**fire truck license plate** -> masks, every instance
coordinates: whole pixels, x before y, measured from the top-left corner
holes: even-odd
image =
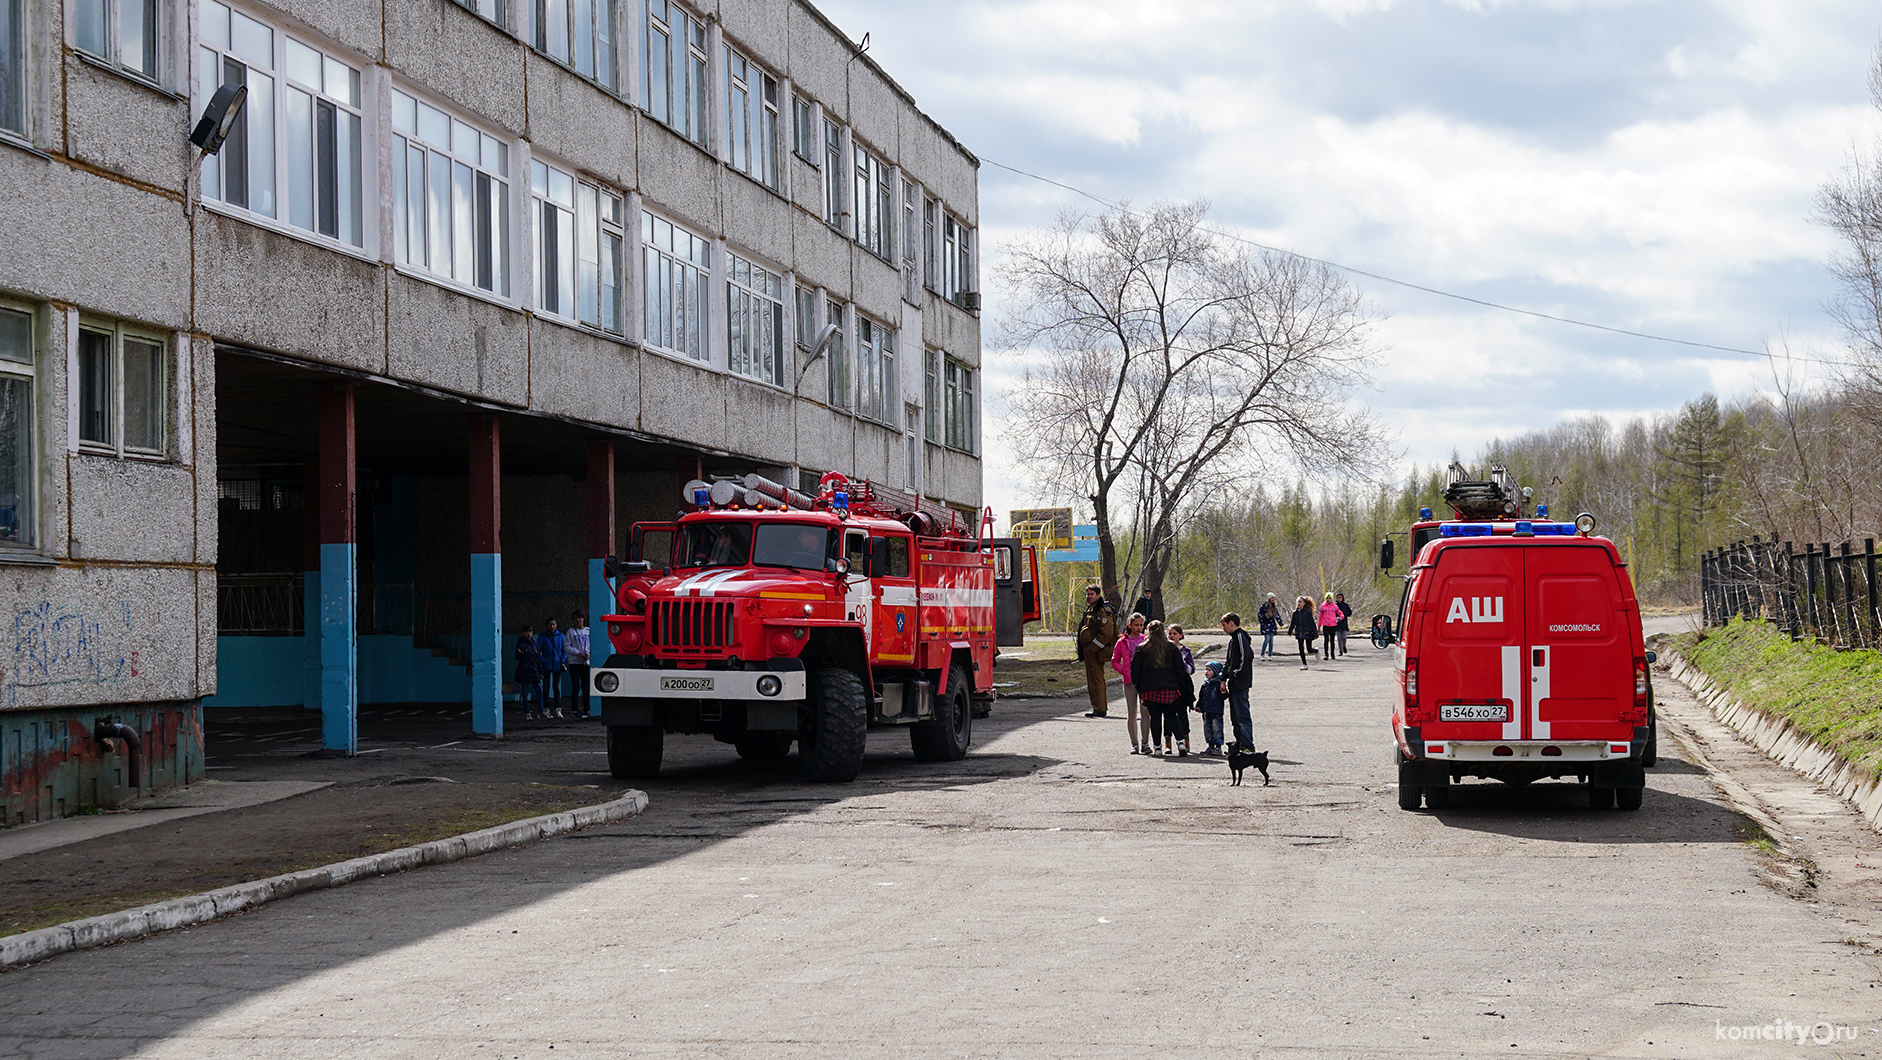
[[[660,688],[664,691],[685,691],[694,692],[714,690],[714,679],[710,677],[661,677]]]
[[[1440,709],[1440,720],[1444,722],[1491,722],[1506,723],[1509,719],[1509,706],[1502,704],[1441,704]]]

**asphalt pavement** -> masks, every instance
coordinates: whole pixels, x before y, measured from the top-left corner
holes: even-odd
[[[705,738],[670,738],[669,762],[641,818],[479,858],[293,898],[248,915],[119,947],[75,954],[0,976],[0,1055],[42,1057],[1078,1057],[1865,1056],[1882,1054],[1874,916],[1777,880],[1756,832],[1670,739],[1639,812],[1593,811],[1573,784],[1464,785],[1443,813],[1402,813],[1395,804],[1388,732],[1389,655],[1366,647],[1305,672],[1285,658],[1257,668],[1257,743],[1271,752],[1273,784],[1232,787],[1220,761],[1130,756],[1121,719],[1087,720],[1080,699],[1000,701],[962,763],[916,763],[902,732],[875,731],[862,777],[850,786],[806,786],[789,763],[756,769]],[[456,754],[521,752],[505,768],[556,770],[557,783],[605,782],[598,733],[557,738],[555,753],[492,745]],[[1834,1039],[1822,1046],[1764,1040],[1773,1030]]]

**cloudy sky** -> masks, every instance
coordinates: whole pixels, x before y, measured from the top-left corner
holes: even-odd
[[[1834,241],[1807,219],[1813,190],[1882,125],[1866,96],[1865,71],[1882,29],[1882,6],[1803,0],[1076,0],[973,0],[940,6],[887,0],[820,0],[820,7],[854,39],[871,33],[871,55],[982,160],[1042,174],[1111,200],[1210,199],[1217,223],[1272,245],[1447,291],[1625,329],[1756,351],[1772,340],[1835,358],[1838,338],[1822,307],[1834,292],[1823,266]],[[1407,467],[1475,453],[1485,441],[1593,411],[1614,418],[1674,408],[1706,391],[1740,394],[1768,375],[1762,360],[1545,322],[1355,277],[1376,311],[1384,362],[1371,391],[1357,395],[1395,431]],[[984,163],[980,179],[991,392],[1001,387],[995,327],[1002,305],[992,266],[1003,240],[1088,201]],[[1008,487],[1000,446],[989,444],[989,500],[999,512],[1031,499]]]

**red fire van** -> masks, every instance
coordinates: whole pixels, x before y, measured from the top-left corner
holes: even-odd
[[[1401,809],[1446,808],[1452,782],[1473,776],[1521,785],[1540,778],[1573,777],[1586,784],[1594,808],[1640,808],[1646,767],[1656,755],[1651,677],[1634,590],[1624,561],[1610,540],[1592,535],[1593,518],[1583,514],[1574,524],[1505,517],[1434,523],[1417,553],[1401,599],[1397,656],[1398,701],[1392,719]]]

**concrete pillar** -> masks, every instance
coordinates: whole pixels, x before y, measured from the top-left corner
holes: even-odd
[[[320,671],[319,706],[322,713],[323,748],[351,755],[357,752],[357,706],[358,702],[355,390],[349,382],[322,385],[319,406],[319,601]]]
[[[501,445],[499,424],[494,414],[473,413],[469,425],[469,494],[471,621],[471,689],[473,733],[500,737],[503,732],[503,618],[500,528]]]
[[[613,592],[604,572],[605,558],[613,553],[616,536],[615,464],[613,442],[609,439],[596,439],[588,442],[588,612],[590,635],[591,666],[603,665],[613,650],[607,634],[606,615],[614,613],[616,608]],[[600,716],[600,700],[590,696],[590,716]]]

